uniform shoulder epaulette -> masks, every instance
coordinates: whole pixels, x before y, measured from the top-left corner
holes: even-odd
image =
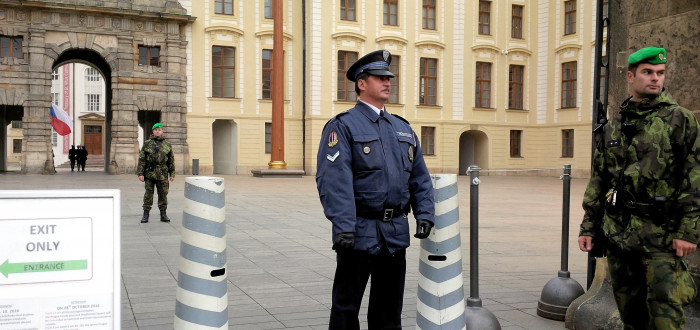
[[[333,121],[338,120],[338,118],[348,113],[349,110],[346,110],[336,115],[327,121],[323,128],[325,131],[325,127],[332,122],[335,122]]]
[[[410,122],[404,118],[398,115],[394,114],[391,114],[395,117],[403,121],[407,124],[410,125]]]

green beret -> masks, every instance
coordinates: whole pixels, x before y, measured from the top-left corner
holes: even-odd
[[[153,125],[152,128],[153,129],[159,128],[163,128],[163,125],[161,123],[157,123]]]
[[[666,51],[664,48],[652,47],[647,47],[637,51],[629,56],[628,61],[629,64],[643,63],[658,64],[666,63]]]

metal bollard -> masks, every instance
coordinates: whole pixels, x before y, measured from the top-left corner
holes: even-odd
[[[467,329],[473,329],[488,330],[493,329],[500,330],[501,326],[496,317],[487,309],[482,306],[482,302],[479,296],[478,263],[478,187],[480,183],[479,176],[480,167],[473,165],[467,170],[470,175],[470,296],[467,300],[467,307],[465,311]]]
[[[216,177],[187,177],[185,188],[185,203],[183,209],[183,217],[179,265],[177,299],[175,312],[174,329],[228,329],[228,306],[226,274],[226,237],[224,179]]]
[[[548,282],[542,290],[541,297],[538,303],[537,314],[542,317],[555,320],[564,321],[568,307],[576,298],[584,294],[584,289],[578,282],[570,278],[570,273],[568,270],[569,224],[571,164],[564,164],[564,173],[561,177],[563,181],[562,237],[561,250],[561,269],[558,273],[558,277],[554,278]]]
[[[192,175],[199,175],[199,159],[192,159]]]
[[[428,238],[421,240],[419,271],[421,275],[418,282],[416,325],[418,329],[465,329],[464,300],[460,231],[459,224],[459,213],[457,179],[456,174],[442,174],[440,175],[431,175],[434,190],[436,219],[434,228]]]

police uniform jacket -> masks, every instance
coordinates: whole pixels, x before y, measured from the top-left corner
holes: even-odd
[[[407,121],[400,117],[384,112],[385,116],[380,116],[365,103],[358,101],[355,107],[332,118],[324,128],[317,159],[317,187],[325,215],[332,223],[333,236],[346,232],[355,232],[355,249],[377,254],[384,245],[392,252],[409,246],[410,237],[408,219],[403,215],[412,209],[416,219],[424,219],[434,222],[434,201],[432,183],[424,161],[417,137]],[[381,214],[384,209],[402,210],[394,213],[392,221],[382,221]]]
[[[664,90],[657,98],[642,102],[624,101],[619,114],[605,126],[602,140],[595,152],[591,177],[585,193],[583,205],[585,213],[580,231],[581,235],[594,236],[594,222],[602,220],[602,228],[607,239],[619,249],[643,252],[672,252],[672,239],[679,239],[698,244],[698,221],[700,217],[700,144],[698,121],[692,113],[677,104]]]

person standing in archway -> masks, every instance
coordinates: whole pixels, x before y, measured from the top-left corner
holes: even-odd
[[[163,138],[163,124],[157,123],[152,126],[152,136],[146,140],[139,154],[139,159],[137,169],[137,174],[140,181],[145,183],[145,192],[143,200],[143,215],[140,223],[147,223],[149,220],[149,215],[153,202],[154,187],[157,188],[158,198],[158,207],[160,211],[160,221],[165,222],[171,222],[166,213],[167,207],[167,196],[169,189],[169,181],[174,181],[175,174],[174,157],[170,143]]]
[[[72,171],[73,173],[77,155],[77,150],[76,150],[74,145],[71,145],[71,147],[69,150],[68,157],[70,161],[71,173]]]

